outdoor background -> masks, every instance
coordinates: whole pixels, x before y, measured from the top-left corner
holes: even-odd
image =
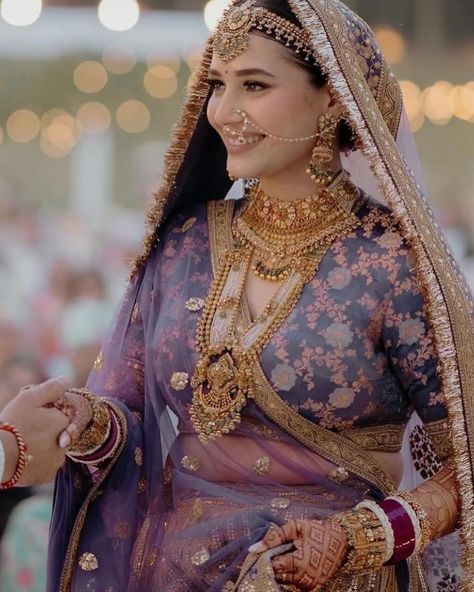
[[[190,0],[102,0],[78,1],[0,0],[0,409],[21,386],[60,373],[69,374],[78,387],[83,384],[99,348],[99,343],[124,286],[128,262],[142,239],[144,207],[160,176],[163,154],[201,47],[225,2]],[[348,2],[375,28],[380,44],[402,83],[406,106],[423,162],[432,202],[471,284],[474,278],[474,1],[470,0],[353,0]],[[44,591],[44,562],[50,505],[50,488],[45,488],[17,506],[4,537],[0,565],[0,591]],[[9,509],[25,494],[15,491],[0,496],[0,535],[6,522]]]

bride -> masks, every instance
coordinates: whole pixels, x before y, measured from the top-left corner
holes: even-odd
[[[426,202],[399,86],[367,25],[339,0],[245,0],[231,4],[208,43],[168,151],[163,184],[152,200],[142,252],[133,265],[131,282],[85,390],[70,390],[66,398],[78,415],[78,436],[57,479],[51,538],[48,591],[52,592],[197,591],[382,591],[454,590],[458,583],[468,584],[474,579],[472,370],[473,346],[471,299]],[[243,200],[223,199],[236,179],[243,180]]]

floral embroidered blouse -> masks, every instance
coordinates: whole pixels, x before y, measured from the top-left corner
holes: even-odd
[[[415,409],[426,426],[434,426],[434,433],[445,432],[447,414],[437,372],[437,362],[432,335],[425,316],[423,298],[412,270],[410,250],[401,237],[388,209],[366,198],[356,213],[361,223],[355,230],[335,241],[326,253],[314,278],[305,286],[301,298],[260,355],[261,366],[273,389],[301,415],[327,429],[343,432],[372,450],[395,451],[400,449],[405,425]],[[180,432],[194,432],[189,415],[192,393],[190,382],[198,356],[195,346],[196,324],[212,282],[212,271],[207,207],[202,204],[172,219],[164,231],[160,266],[152,297],[160,301],[160,311],[155,332],[153,359],[156,378],[171,410],[178,416]],[[140,347],[140,336],[132,333],[128,364],[136,368],[143,364],[143,351]],[[236,431],[245,433],[248,426],[258,420],[258,410],[250,401],[242,412],[242,423]],[[238,213],[241,203],[235,202],[234,215]]]

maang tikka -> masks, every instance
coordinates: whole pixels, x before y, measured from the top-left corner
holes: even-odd
[[[330,165],[333,160],[334,154],[334,144],[337,128],[342,118],[341,116],[337,117],[329,113],[327,113],[320,116],[318,123],[318,127],[317,142],[312,153],[312,158],[306,172],[310,175],[311,179],[321,186],[327,187],[333,179],[334,173]]]

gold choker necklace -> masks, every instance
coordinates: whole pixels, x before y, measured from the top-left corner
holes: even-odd
[[[288,277],[292,269],[298,268],[301,263],[301,258],[312,253],[315,247],[343,210],[347,212],[351,211],[359,195],[359,191],[348,179],[347,173],[341,172],[327,188],[323,188],[313,195],[299,200],[287,202],[266,195],[260,186],[256,186],[251,192],[248,202],[234,224],[234,234],[238,244],[254,248],[254,261],[251,267],[254,274],[259,278],[274,281],[280,281]]]

